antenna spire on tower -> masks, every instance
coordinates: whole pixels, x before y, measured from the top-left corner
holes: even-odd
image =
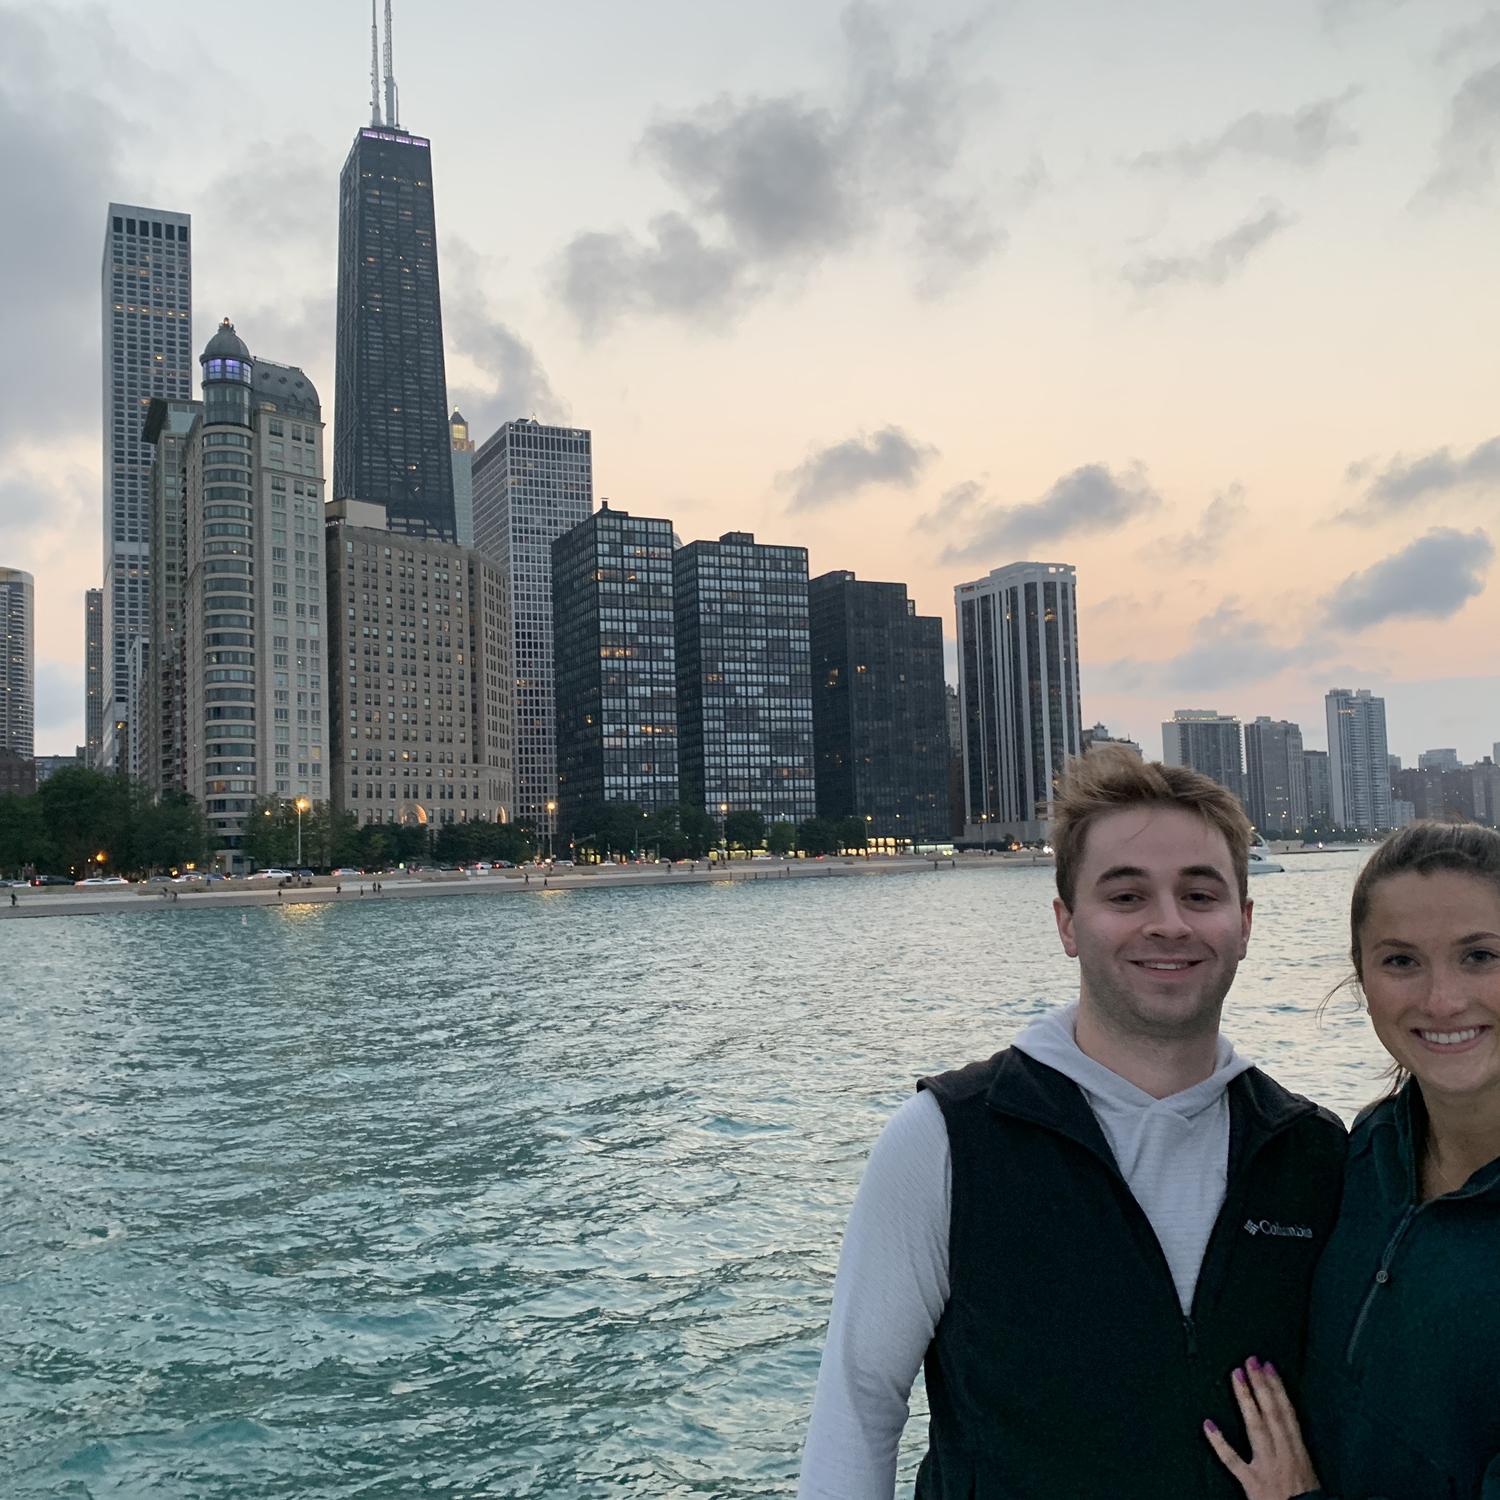
[[[371,47],[370,79],[371,87],[371,125],[375,127],[381,126],[380,96],[378,60],[378,37],[376,7],[376,0],[371,0],[371,31],[370,35]]]
[[[392,0],[385,0],[384,80],[386,125],[399,128],[397,104],[397,93],[393,70],[392,25]]]

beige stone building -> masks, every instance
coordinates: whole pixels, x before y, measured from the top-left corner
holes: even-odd
[[[441,824],[479,820],[508,822],[512,815],[512,731],[514,671],[509,600],[501,571],[476,552],[453,544],[389,532],[385,507],[349,499],[327,505],[325,535],[330,631],[332,794],[336,808],[354,813],[359,822]]]

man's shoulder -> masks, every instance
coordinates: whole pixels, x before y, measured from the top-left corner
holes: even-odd
[[[1266,1126],[1292,1125],[1309,1134],[1342,1142],[1347,1139],[1348,1129],[1336,1113],[1287,1088],[1258,1067],[1250,1067],[1233,1081],[1230,1088],[1238,1090]]]
[[[1001,1066],[1014,1049],[1007,1048],[987,1058],[939,1073],[920,1077],[917,1090],[930,1092],[944,1108],[986,1095],[992,1086]]]

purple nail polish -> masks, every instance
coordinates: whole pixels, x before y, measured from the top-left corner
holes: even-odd
[[[1244,1370],[1238,1367],[1233,1370],[1232,1375],[1233,1380],[1239,1384],[1244,1384],[1246,1378]]]
[[[1213,1434],[1218,1434],[1219,1429],[1215,1423],[1211,1420],[1205,1420],[1203,1425],[1206,1432]]]
[[[1252,1372],[1258,1372],[1260,1368],[1258,1358],[1252,1355],[1247,1359],[1246,1364],[1247,1369]]]
[[[1274,1376],[1277,1374],[1274,1365],[1268,1361],[1262,1366],[1264,1373]]]

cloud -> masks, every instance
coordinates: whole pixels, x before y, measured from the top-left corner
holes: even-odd
[[[1497,147],[1500,143],[1500,62],[1470,74],[1460,85],[1450,105],[1448,125],[1438,146],[1436,166],[1413,199],[1418,206],[1436,206],[1461,195],[1483,192],[1494,183]]]
[[[1432,496],[1461,488],[1500,485],[1500,435],[1456,456],[1447,445],[1409,461],[1399,454],[1369,485],[1363,504],[1342,512],[1339,519],[1360,520],[1376,515],[1391,515],[1407,510]],[[1367,460],[1350,464],[1345,476],[1352,482],[1361,482],[1369,476],[1372,466]]]
[[[1222,285],[1239,270],[1250,256],[1296,220],[1277,204],[1269,204],[1256,216],[1244,222],[1228,233],[1191,254],[1165,257],[1146,257],[1133,262],[1124,269],[1124,279],[1143,292],[1171,285],[1195,284],[1209,286]]]
[[[1441,64],[1474,52],[1500,47],[1500,9],[1491,9],[1470,22],[1446,32],[1434,55],[1434,60]]]
[[[1000,251],[1006,235],[994,216],[992,195],[966,190],[960,167],[981,93],[960,74],[973,30],[933,34],[923,50],[899,44],[882,15],[858,0],[843,12],[843,76],[839,87],[816,99],[797,94],[742,98],[725,96],[647,126],[637,148],[680,202],[651,220],[644,235],[632,229],[582,231],[564,247],[554,268],[554,285],[586,334],[597,335],[628,314],[666,316],[723,326],[775,286],[803,276],[825,259],[864,246],[903,224],[923,291],[938,292]]]
[[[1169,537],[1142,550],[1147,555],[1162,555],[1189,566],[1209,563],[1219,556],[1229,535],[1249,513],[1243,486],[1236,482],[1217,494],[1204,510],[1195,527],[1188,533]]]
[[[913,529],[927,530],[940,529],[957,521],[983,507],[986,497],[984,482],[976,480],[967,480],[949,488],[940,498],[938,504],[930,511],[918,518]]]
[[[938,450],[913,440],[901,428],[889,425],[870,435],[863,434],[814,452],[800,465],[777,476],[777,486],[791,491],[790,509],[814,509],[850,495],[870,485],[888,484],[910,489]]]
[[[1359,137],[1340,117],[1339,112],[1358,92],[1350,88],[1340,94],[1312,102],[1291,113],[1248,112],[1232,122],[1215,136],[1137,155],[1131,164],[1138,169],[1168,169],[1198,178],[1223,159],[1236,157],[1267,160],[1303,167],[1315,166],[1336,148],[1357,144]]]
[[[1008,550],[1013,552],[1076,534],[1113,530],[1155,510],[1162,503],[1159,495],[1147,482],[1139,465],[1118,477],[1102,464],[1088,464],[1058,479],[1043,497],[1035,502],[1007,508],[995,502],[970,515],[964,522],[965,539],[944,549],[940,559],[945,564],[977,560]]]
[[[1484,589],[1484,576],[1494,555],[1494,546],[1483,529],[1466,533],[1450,528],[1434,528],[1400,551],[1347,578],[1322,601],[1325,618],[1335,628],[1358,631],[1394,618],[1448,619]]]
[[[1178,691],[1211,692],[1266,681],[1291,667],[1312,665],[1324,655],[1322,642],[1278,642],[1265,623],[1246,614],[1237,598],[1230,598],[1195,623],[1190,632],[1190,644],[1174,657],[1151,663],[1127,657],[1093,669],[1096,678],[1108,681],[1117,691],[1145,692]]]

